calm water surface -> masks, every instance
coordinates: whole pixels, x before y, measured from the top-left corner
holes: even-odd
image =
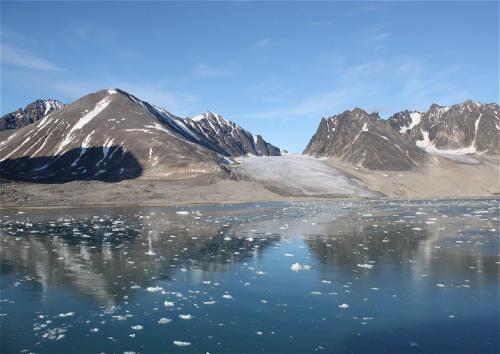
[[[98,352],[275,353],[279,352],[386,353],[499,353],[499,200],[400,202],[385,201],[282,203],[252,204],[214,207],[35,210],[0,211],[0,288],[0,353],[39,352],[62,353]]]

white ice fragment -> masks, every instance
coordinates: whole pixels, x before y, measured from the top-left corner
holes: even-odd
[[[141,325],[133,325],[135,326],[131,326],[131,329],[135,331],[139,331],[143,329],[144,327]]]
[[[146,291],[151,292],[158,292],[163,290],[163,288],[161,287],[148,287],[147,286]]]
[[[157,322],[160,324],[167,324],[171,322],[173,320],[166,318],[159,318],[161,319]]]
[[[181,215],[188,215],[189,213],[189,211],[177,211],[176,214]]]
[[[185,315],[184,314],[180,314],[179,317],[184,320],[190,320],[195,316],[193,316],[189,314]]]
[[[290,269],[295,272],[296,272],[300,271],[303,267],[302,265],[298,263],[294,263],[294,265],[293,263]]]
[[[61,313],[57,316],[61,318],[73,316],[75,315],[75,312],[69,312],[65,313]]]
[[[372,269],[373,267],[373,265],[371,264],[357,264],[357,266],[361,268]]]
[[[349,308],[349,305],[345,303],[344,303],[340,305],[337,306],[342,309],[346,309]]]
[[[169,301],[165,301],[164,304],[165,307],[172,307],[174,306],[174,302]]]
[[[175,340],[174,342],[173,340],[173,344],[180,347],[190,346],[192,342],[180,341]]]

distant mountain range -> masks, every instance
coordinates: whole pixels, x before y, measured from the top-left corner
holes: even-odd
[[[0,117],[0,176],[8,179],[52,183],[80,180],[118,181],[140,177],[147,179],[181,179],[202,174],[215,174],[225,178],[231,173],[229,166],[233,163],[235,157],[247,155],[264,156],[280,156],[282,151],[277,147],[217,114],[209,112],[190,118],[182,118],[119,89],[111,89],[89,94],[68,105],[55,100],[37,100],[26,107]],[[467,101],[461,104],[445,107],[434,104],[426,112],[408,111],[399,112],[387,119],[381,119],[377,113],[369,113],[359,108],[322,119],[317,130],[303,153],[315,157],[334,158],[353,166],[373,170],[400,171],[416,169],[425,165],[432,155],[456,160],[468,156],[500,156],[500,108],[498,104],[484,104]]]
[[[0,132],[0,175],[10,179],[61,182],[76,180],[92,180],[115,181],[141,176],[145,178],[173,178],[202,173],[227,173],[225,166],[230,162],[227,158],[246,154],[263,155],[280,155],[280,149],[266,142],[261,136],[255,136],[234,123],[226,120],[219,115],[208,112],[200,116],[183,119],[119,89],[111,89],[89,94],[66,106],[54,101],[36,101],[20,112],[31,112],[33,106],[45,109],[43,119],[38,115],[15,125],[9,125],[10,129]],[[21,115],[15,112],[2,117],[1,122]]]
[[[430,155],[437,155],[450,158],[471,154],[500,155],[500,106],[494,103],[484,104],[468,101],[463,103],[445,107],[434,104],[426,112],[408,111],[398,112],[385,121],[376,113],[370,113],[358,108],[321,120],[319,127],[307,146],[303,153],[317,157],[335,157],[352,164],[374,170],[408,170],[423,164]]]

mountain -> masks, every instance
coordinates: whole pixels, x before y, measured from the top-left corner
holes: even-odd
[[[24,108],[20,108],[13,112],[8,113],[0,117],[0,131],[20,128],[31,124],[39,120],[49,114],[62,108],[65,105],[56,100],[52,99],[44,100],[39,99],[29,104]]]
[[[328,118],[323,118],[316,133],[310,141],[303,154],[319,157],[337,157],[346,162],[375,170],[407,170],[419,166],[430,155],[437,155],[463,162],[477,163],[477,161],[463,155],[474,154],[500,155],[500,106],[496,104],[481,104],[470,100],[463,103],[445,107],[434,104],[425,112],[404,110],[395,114],[386,120],[381,119],[377,113],[370,114],[359,108]]]
[[[494,103],[488,104],[482,104],[469,100],[463,103],[447,106],[432,105],[427,112],[410,112],[406,111],[398,113],[389,118],[392,127],[407,135],[420,147],[430,153],[437,153],[461,155],[475,153],[484,153],[492,155],[500,155],[500,106]]]
[[[280,149],[268,143],[259,135],[254,135],[233,122],[225,120],[221,115],[212,113],[207,111],[204,114],[190,118],[184,120],[185,125],[207,144],[211,146],[218,152],[227,156],[240,156],[250,154],[260,156],[266,155],[269,156],[280,156]]]
[[[395,130],[387,120],[382,120],[377,113],[369,113],[359,108],[327,118],[322,118],[317,131],[310,141],[303,153],[317,157],[337,157],[346,162],[375,170],[408,170],[418,165],[425,159],[425,153],[415,145],[411,139]]]
[[[202,135],[192,126],[193,120],[180,118],[161,108],[152,105],[122,90],[114,89],[101,91],[87,95],[28,126],[17,130],[0,143],[0,176],[12,179],[48,182],[64,182],[74,180],[94,180],[113,181],[141,177],[149,179],[167,178],[172,179],[202,174],[214,174],[226,173],[227,157],[255,152],[256,148],[252,146],[251,150],[239,149],[237,154],[227,147],[220,142],[226,141],[223,136],[211,136],[207,133]],[[223,126],[237,126],[233,123],[220,119],[219,125],[214,126],[213,134],[224,134]],[[236,148],[243,146],[235,141]],[[243,132],[249,133],[238,127]]]

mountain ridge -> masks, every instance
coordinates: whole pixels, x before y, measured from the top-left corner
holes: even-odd
[[[494,103],[485,104],[468,100],[462,103],[449,106],[432,104],[427,112],[422,112],[405,110],[394,114],[384,121],[377,113],[369,113],[359,108],[326,118],[322,118],[315,134],[311,139],[303,153],[318,157],[337,157],[346,162],[375,170],[407,170],[423,165],[430,155],[437,155],[457,159],[461,156],[469,154],[481,154],[496,155],[500,154],[500,107]],[[379,138],[386,140],[382,145]],[[371,133],[376,133],[377,137]]]
[[[27,126],[17,129],[0,143],[0,175],[13,179],[42,181],[59,180],[117,180],[141,177],[148,178],[179,178],[201,174],[227,174],[228,158],[256,152],[256,150],[247,151],[223,149],[218,145],[223,137],[217,136],[210,141],[200,136],[186,125],[187,120],[178,117],[162,108],[150,104],[120,89],[107,89],[86,95],[75,101]]]

